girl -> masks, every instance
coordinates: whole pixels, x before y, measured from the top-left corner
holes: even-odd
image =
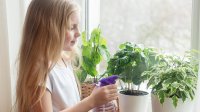
[[[17,85],[16,93],[17,93],[16,101],[17,111],[20,112],[86,112],[93,108],[104,104],[117,98],[117,89],[116,85],[111,85],[95,89],[90,96],[80,101],[80,96],[76,78],[73,72],[73,63],[75,51],[74,49],[77,39],[80,35],[79,28],[79,9],[76,3],[71,0],[32,0],[29,7],[27,12],[23,31],[22,42],[19,55],[19,67]],[[68,52],[66,56],[66,51]]]

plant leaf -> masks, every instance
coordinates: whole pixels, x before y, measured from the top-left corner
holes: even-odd
[[[174,107],[177,107],[178,100],[179,99],[175,96],[172,97]]]

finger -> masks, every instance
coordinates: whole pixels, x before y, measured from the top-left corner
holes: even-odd
[[[118,97],[118,93],[112,93],[114,94],[110,94],[109,93],[108,98],[117,97]]]
[[[108,94],[115,94],[116,93],[117,95],[118,91],[117,89],[110,89],[109,91],[108,89]]]
[[[113,84],[105,86],[104,85],[105,88],[110,89],[117,89],[117,85]]]
[[[117,99],[119,97],[115,95],[112,96],[111,95],[108,99],[108,101],[112,101]]]
[[[92,90],[95,90],[99,88],[98,86],[94,86],[94,89]]]

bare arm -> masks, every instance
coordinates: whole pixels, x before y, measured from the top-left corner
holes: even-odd
[[[97,106],[103,105],[104,104],[108,102],[116,99],[117,97],[117,89],[116,85],[109,85],[104,87],[98,88],[94,88],[96,89],[92,92],[90,96],[84,99],[77,104],[71,107],[69,107],[59,112],[86,112]],[[42,99],[43,107],[43,108],[45,111],[46,112],[53,112],[52,105],[51,95],[49,91],[46,91],[46,92]]]
[[[45,111],[46,112],[53,112],[52,103],[51,94],[47,89],[43,97],[42,98],[42,106]]]

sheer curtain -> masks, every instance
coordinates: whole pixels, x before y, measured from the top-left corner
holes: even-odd
[[[23,6],[23,0],[0,0],[0,89],[0,112],[9,112],[14,102],[15,90],[16,70],[16,63],[15,65],[21,38],[20,40],[22,22],[24,17]]]

